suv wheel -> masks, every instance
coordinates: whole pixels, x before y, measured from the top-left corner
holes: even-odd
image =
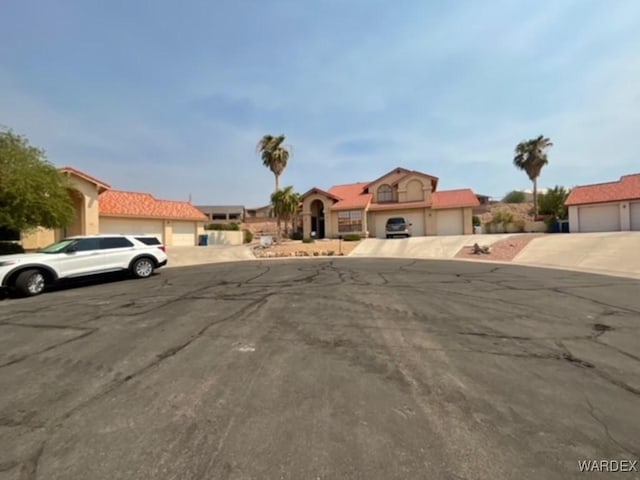
[[[32,269],[21,272],[16,278],[15,285],[16,290],[21,294],[25,296],[34,296],[43,292],[46,284],[45,278],[42,272],[39,270]]]
[[[155,267],[154,261],[147,257],[137,259],[132,266],[132,272],[135,277],[140,278],[148,278],[153,274]]]

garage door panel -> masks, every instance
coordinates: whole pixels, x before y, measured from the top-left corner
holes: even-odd
[[[194,222],[173,222],[172,235],[172,246],[196,246],[196,227]]]
[[[633,202],[629,204],[630,212],[630,229],[633,231],[640,231],[640,202]]]
[[[103,234],[147,235],[156,236],[159,240],[163,241],[163,224],[162,220],[135,219],[109,218],[101,217],[99,223],[99,231]]]
[[[464,232],[464,215],[462,209],[453,209],[449,210],[437,210],[437,235],[462,235]]]
[[[377,212],[375,215],[375,234],[377,238],[385,238],[386,223],[389,218],[398,217],[402,217],[412,224],[411,228],[412,236],[425,236],[424,215],[425,215],[423,210],[418,211],[401,211]]]
[[[595,232],[618,231],[621,229],[620,221],[619,204],[612,205],[603,205],[579,207],[578,213],[579,221],[579,228],[581,232]]]

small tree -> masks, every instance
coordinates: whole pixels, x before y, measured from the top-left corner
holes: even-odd
[[[7,129],[0,129],[0,226],[11,230],[28,231],[38,227],[51,228],[61,228],[72,224],[75,216],[73,204],[69,194],[69,186],[65,177],[48,161],[43,150],[30,145],[26,138]]]
[[[568,190],[561,186],[557,186],[552,189],[549,189],[546,193],[538,195],[539,213],[545,215],[554,215],[556,219],[564,220],[568,218],[568,211],[565,202],[569,194]]]
[[[295,193],[292,186],[288,186],[283,189],[279,190],[272,195],[271,200],[277,219],[277,232],[279,239],[281,235],[281,222],[285,222],[285,232],[288,236],[289,230],[289,225],[298,213],[300,201],[300,197],[299,194]]]
[[[524,192],[515,190],[510,192],[502,199],[503,204],[504,203],[512,203],[516,204],[525,203],[526,201],[526,196]]]

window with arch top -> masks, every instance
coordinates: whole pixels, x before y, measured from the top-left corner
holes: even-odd
[[[377,191],[377,202],[393,202],[394,200],[393,190],[391,186],[387,184],[384,184],[379,187]]]

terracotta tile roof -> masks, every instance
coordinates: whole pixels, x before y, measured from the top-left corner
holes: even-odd
[[[115,190],[110,190],[103,193],[99,196],[99,209],[100,215],[111,216],[119,216],[184,220],[207,221],[207,217],[201,212],[188,202],[178,201],[160,200],[147,193],[119,191]]]
[[[100,187],[103,187],[103,189],[109,189],[112,187],[105,182],[102,181],[79,170],[69,166],[65,166],[59,169],[60,172],[69,174],[73,174],[95,184]]]
[[[610,202],[628,200],[640,199],[640,173],[630,175],[622,176],[619,181],[604,183],[587,185],[574,187],[571,191],[565,203],[568,206]]]
[[[373,203],[368,209],[372,211],[393,210],[411,209],[418,208],[423,208],[431,206],[431,202],[423,200],[422,201],[402,202],[378,203]]]
[[[360,209],[365,208],[369,205],[373,197],[372,195],[363,193],[363,191],[367,183],[363,182],[358,183],[338,185],[333,186],[329,189],[329,193],[340,199],[340,200],[330,208],[333,210]]]
[[[481,205],[477,197],[471,189],[458,189],[456,190],[440,191],[432,193],[432,208],[436,209],[462,207],[471,207]]]

